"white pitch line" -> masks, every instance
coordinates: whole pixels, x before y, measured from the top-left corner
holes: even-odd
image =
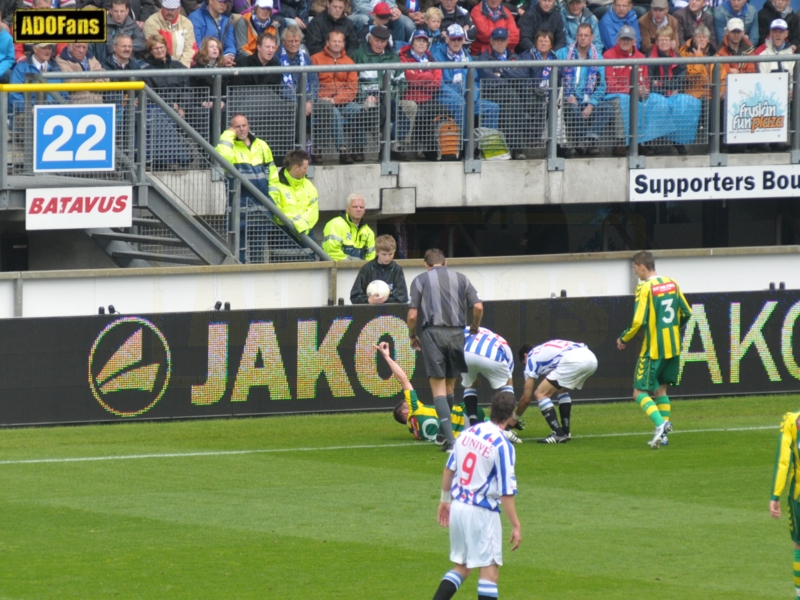
[[[391,448],[400,447],[429,447],[428,444],[422,444],[418,442],[406,442],[404,443],[359,445],[315,447],[261,449],[221,451],[205,451],[197,452],[121,455],[86,457],[49,458],[8,460],[0,460],[0,465],[42,464],[53,463],[92,462],[102,461],[202,457],[208,457],[274,453],[305,452]],[[716,433],[765,430],[772,429],[778,430],[778,425],[728,428],[715,428],[680,430],[674,431],[670,435],[689,433]],[[576,436],[572,439],[605,438],[637,436],[652,436],[651,432],[626,432],[622,433],[592,434]],[[521,438],[525,440],[532,440],[536,438]]]

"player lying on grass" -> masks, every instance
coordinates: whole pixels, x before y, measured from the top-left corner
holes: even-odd
[[[584,383],[597,370],[597,359],[585,344],[562,340],[552,340],[535,347],[527,343],[519,349],[519,356],[524,365],[525,387],[517,408],[511,419],[512,426],[521,418],[533,396],[545,420],[552,429],[551,435],[537,441],[541,443],[566,443],[571,439],[570,420],[572,401],[569,392],[574,389],[581,389]],[[551,397],[556,397],[561,418],[560,424]],[[537,388],[536,378],[542,378]]]
[[[514,361],[513,352],[504,338],[484,327],[479,328],[478,333],[472,334],[470,328],[466,327],[464,331],[465,337],[464,356],[468,371],[462,374],[462,385],[464,389],[463,399],[467,415],[473,425],[478,421],[476,417],[478,404],[478,395],[475,387],[479,375],[483,375],[495,391],[499,390],[506,391],[513,394],[513,378]]]
[[[375,347],[385,359],[393,374],[402,385],[404,398],[394,409],[393,414],[396,421],[407,426],[416,439],[431,441],[435,441],[440,444],[444,442],[444,437],[440,435],[440,424],[436,409],[420,402],[405,372],[391,357],[390,348],[388,342],[382,342]],[[456,438],[465,428],[465,416],[463,404],[452,407],[451,412],[451,422],[454,434]],[[512,432],[508,432],[507,438],[514,443],[521,443],[520,439]],[[484,412],[480,408],[478,416],[481,420],[485,419]]]

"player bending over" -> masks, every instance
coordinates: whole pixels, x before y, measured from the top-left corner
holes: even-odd
[[[635,254],[632,260],[634,273],[642,282],[636,289],[633,321],[629,328],[624,331],[616,341],[617,348],[623,351],[641,328],[644,332],[644,338],[634,375],[633,398],[656,426],[654,436],[648,444],[655,450],[668,442],[667,435],[672,429],[670,418],[671,407],[667,391],[669,384],[677,384],[680,367],[680,356],[682,341],[680,330],[685,327],[691,315],[691,310],[676,281],[656,274],[654,257],[651,252],[641,251]]]
[[[569,392],[574,389],[581,389],[588,378],[595,373],[598,364],[595,356],[585,344],[562,340],[552,340],[535,347],[527,343],[519,349],[519,357],[523,361],[525,382],[522,398],[511,420],[513,426],[529,406],[532,396],[535,400],[545,420],[552,429],[551,435],[536,442],[543,443],[567,443],[571,438],[570,418],[572,401]],[[551,397],[557,396],[558,407],[561,418],[560,424]],[[536,388],[536,379],[541,377],[541,381]]]
[[[464,356],[468,369],[466,373],[462,373],[463,401],[471,424],[484,420],[476,418],[478,407],[478,395],[475,386],[479,375],[483,375],[489,382],[493,390],[507,391],[513,393],[513,378],[514,361],[513,352],[504,338],[484,327],[480,327],[477,334],[471,334],[469,326],[464,328],[465,337]]]
[[[784,415],[779,436],[771,495],[770,506],[770,512],[773,518],[777,519],[781,517],[780,497],[788,479],[789,483],[789,491],[788,498],[790,534],[794,545],[794,561],[793,566],[796,597],[800,599],[800,502],[798,502],[796,487],[800,468],[800,455],[798,451],[798,429],[800,425],[800,412],[792,412]]]
[[[444,437],[440,432],[440,422],[435,408],[424,404],[420,402],[407,376],[403,370],[391,357],[389,343],[381,342],[376,348],[384,358],[395,376],[402,385],[404,398],[394,409],[393,416],[397,422],[408,426],[409,430],[416,439],[421,440],[434,441],[439,444],[444,443]],[[456,438],[466,427],[466,422],[463,404],[454,406],[451,410],[451,422],[454,434]],[[514,443],[521,443],[520,439],[512,432],[508,432],[508,438]],[[485,417],[483,412],[479,407],[477,416],[482,422]]]
[[[455,565],[445,574],[432,600],[450,600],[474,568],[479,568],[478,600],[493,600],[498,598],[499,567],[503,564],[502,551],[502,528],[500,514],[501,504],[512,526],[510,542],[512,551],[517,549],[521,541],[521,528],[515,507],[517,488],[515,473],[515,451],[503,433],[516,405],[513,393],[498,391],[492,397],[490,421],[472,426],[459,437],[444,469],[441,490],[441,500],[438,510],[438,522],[444,527],[450,527],[450,559]]]

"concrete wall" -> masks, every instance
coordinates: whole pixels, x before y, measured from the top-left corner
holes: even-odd
[[[89,315],[97,313],[98,307],[112,305],[123,314],[203,311],[212,309],[216,301],[230,302],[234,310],[325,306],[330,298],[344,298],[349,304],[349,293],[360,263],[313,263],[309,264],[142,269],[106,269],[79,271],[46,271],[0,274],[0,318]],[[484,300],[543,298],[566,291],[569,296],[611,296],[631,294],[636,284],[630,268],[631,252],[526,257],[451,259],[450,265],[470,277]],[[784,247],[665,251],[655,252],[659,272],[678,279],[685,292],[713,292],[759,290],[766,289],[770,282],[785,282],[788,288],[800,289],[800,246]],[[409,284],[422,270],[421,261],[401,261]]]

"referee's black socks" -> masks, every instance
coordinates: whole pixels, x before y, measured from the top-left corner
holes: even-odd
[[[452,427],[451,418],[451,411],[447,396],[436,396],[434,399],[434,406],[440,422],[440,430],[445,436],[447,441],[451,446],[455,444],[455,439]]]

